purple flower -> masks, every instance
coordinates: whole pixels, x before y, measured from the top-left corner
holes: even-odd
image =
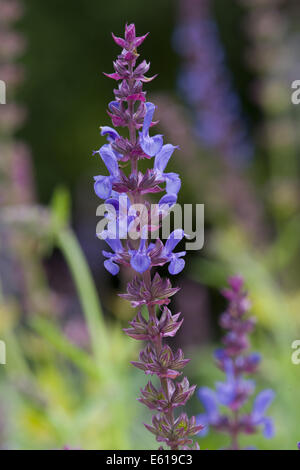
[[[217,151],[221,157],[229,160],[238,166],[241,162],[245,162],[253,153],[252,147],[239,98],[233,88],[231,77],[226,65],[226,59],[217,28],[211,13],[211,1],[179,0],[180,7],[179,22],[175,32],[175,43],[176,51],[182,56],[182,65],[178,82],[180,92],[195,114],[195,133],[197,138],[208,147]]]
[[[110,197],[112,192],[112,187],[114,182],[119,180],[119,171],[118,162],[116,156],[114,152],[109,144],[105,144],[97,151],[93,152],[93,155],[97,153],[100,155],[110,174],[109,176],[105,176],[99,175],[94,177],[95,182],[94,187],[95,192],[100,199],[106,199]]]
[[[174,409],[185,404],[194,392],[196,386],[190,386],[186,378],[179,382],[175,380],[182,374],[182,370],[189,361],[180,349],[174,352],[163,340],[167,337],[173,337],[181,326],[180,313],[173,315],[166,305],[170,303],[170,299],[179,289],[172,286],[169,279],[162,279],[157,273],[152,277],[152,269],[156,266],[162,266],[168,263],[170,274],[177,274],[184,268],[185,262],[182,258],[186,252],[174,253],[174,249],[184,236],[183,230],[177,229],[170,235],[165,244],[158,238],[153,244],[148,238],[148,233],[158,229],[161,220],[169,214],[170,209],[176,202],[181,183],[179,176],[175,173],[165,173],[165,169],[175,148],[172,144],[163,145],[162,135],[149,136],[155,105],[146,101],[146,94],[143,90],[143,83],[154,79],[144,76],[151,65],[144,60],[137,65],[139,55],[136,49],[148,35],[137,37],[134,24],[125,26],[125,38],[113,37],[122,50],[113,64],[114,74],[104,74],[115,80],[122,80],[114,91],[115,100],[109,103],[108,110],[113,126],[128,127],[128,137],[121,136],[114,128],[107,126],[101,127],[101,135],[107,138],[108,144],[102,146],[98,152],[107,168],[110,175],[95,177],[95,193],[105,201],[107,211],[105,216],[108,227],[99,234],[110,246],[112,252],[102,251],[105,258],[104,266],[113,275],[118,274],[121,265],[130,266],[138,273],[127,286],[127,293],[120,296],[131,302],[132,306],[140,309],[143,305],[148,311],[145,318],[140,311],[125,331],[129,337],[148,342],[140,354],[139,360],[131,363],[148,375],[156,375],[160,383],[157,388],[150,382],[141,392],[140,402],[159,413],[153,417],[152,426],[144,425],[155,435],[158,442],[164,443],[172,450],[198,449],[198,445],[194,445],[191,437],[197,434],[202,428],[193,417],[189,419],[185,413],[181,413],[177,419],[174,415]],[[162,196],[154,209],[144,196],[149,193],[155,194],[162,192],[164,182],[166,194]],[[148,168],[144,174],[138,166],[140,160],[145,158],[149,160],[155,155],[154,168]],[[126,239],[134,232],[140,234],[140,241],[127,241],[122,244],[121,239]],[[130,162],[131,171],[126,172],[120,167],[125,162]],[[136,208],[143,200],[145,205],[140,209]]]
[[[181,258],[187,253],[185,251],[177,253],[173,253],[173,251],[178,244],[183,238],[185,234],[182,229],[176,229],[171,233],[166,242],[165,247],[163,251],[163,256],[165,256],[170,264],[168,269],[170,273],[174,275],[177,274],[183,270],[185,265],[185,261]]]
[[[274,390],[267,389],[259,393],[255,399],[252,412],[250,416],[251,424],[254,426],[263,426],[263,433],[266,438],[272,438],[274,434],[273,422],[271,418],[265,416],[265,413],[273,400],[275,396]]]
[[[173,194],[166,194],[160,199],[158,204],[161,212],[164,212],[164,208],[167,207],[169,210],[177,201],[177,195]]]
[[[98,237],[103,239],[110,238],[115,238],[126,239],[127,237],[130,225],[135,219],[135,215],[129,215],[129,210],[131,205],[129,197],[124,193],[116,193],[112,191],[111,197],[105,201],[107,212],[105,215],[106,219],[108,219],[108,224],[107,228],[100,233],[96,233]]]
[[[108,259],[104,261],[104,265],[107,270],[108,271],[113,275],[119,274],[118,273],[120,269],[117,263],[121,260],[120,256],[124,253],[124,249],[120,240],[121,239],[114,239],[106,238],[105,240],[106,242],[110,247],[113,251],[115,253],[111,253],[104,250],[102,251],[103,257],[104,255]]]
[[[157,178],[163,180],[166,184],[166,190],[167,194],[172,194],[177,196],[181,186],[181,181],[179,175],[175,173],[163,173],[174,151],[177,147],[170,144],[165,144],[161,149],[156,155],[154,163],[154,169],[157,175]]]
[[[131,258],[130,264],[134,270],[141,274],[148,270],[151,264],[151,260],[148,253],[149,253],[149,249],[146,244],[146,239],[142,237],[141,239],[139,248],[136,250],[130,250]]]
[[[253,383],[249,381],[238,380],[233,377],[229,379],[228,376],[226,382],[216,382],[216,388],[218,400],[220,404],[227,406],[233,410],[239,409],[241,405],[245,402],[250,394],[253,393],[254,387]]]
[[[127,116],[123,106],[122,107],[122,102],[115,101],[111,101],[108,106],[109,110],[107,112],[110,117],[111,117],[113,125],[117,127],[125,127],[127,124]]]
[[[266,411],[274,397],[274,392],[270,390],[265,390],[258,394],[254,401],[252,412],[248,414],[243,414],[243,407],[255,390],[255,382],[245,378],[245,374],[251,374],[255,372],[261,359],[258,353],[247,353],[249,342],[247,336],[252,329],[253,323],[246,314],[250,304],[246,294],[243,290],[243,280],[239,275],[229,279],[230,288],[222,291],[223,295],[229,300],[229,305],[226,311],[222,314],[220,323],[222,327],[228,330],[223,341],[225,347],[217,350],[215,356],[219,367],[226,375],[226,381],[216,383],[216,391],[203,387],[199,389],[198,396],[205,409],[205,413],[197,417],[201,423],[211,426],[214,430],[227,433],[231,438],[230,449],[239,449],[238,437],[239,433],[252,434],[262,427],[265,438],[271,438],[274,433],[272,418],[265,416]],[[225,406],[230,410],[228,414],[221,413],[220,406]],[[207,433],[207,427],[203,432]]]
[[[242,371],[249,374],[255,372],[261,361],[261,355],[257,353],[251,353],[247,356],[241,356],[236,358],[235,365],[237,371]]]
[[[197,422],[198,422],[204,425],[204,429],[200,431],[199,435],[203,437],[207,434],[209,429],[209,425],[216,426],[218,425],[220,418],[219,410],[217,400],[216,393],[208,387],[201,387],[198,391],[198,396],[205,409],[205,413],[201,414],[197,416]]]
[[[163,136],[158,134],[152,137],[149,136],[149,131],[154,113],[155,109],[155,104],[148,102],[146,104],[146,112],[143,125],[143,130],[139,133],[140,139],[140,143],[141,147],[145,153],[151,157],[155,155],[161,150],[163,143]]]
[[[125,30],[125,39],[117,37],[112,33],[112,36],[116,44],[118,45],[127,51],[133,51],[142,44],[144,40],[145,40],[149,33],[146,34],[140,37],[136,37],[135,25],[133,24],[127,25],[126,23]]]
[[[101,133],[100,131],[101,136],[105,136],[106,134],[108,142],[111,143],[115,141],[115,139],[120,137],[119,133],[113,128],[108,126],[101,126]]]

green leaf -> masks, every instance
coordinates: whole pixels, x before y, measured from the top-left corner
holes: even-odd
[[[70,220],[71,204],[71,200],[69,192],[65,187],[60,186],[55,189],[52,199],[51,204],[51,209],[54,227],[57,229],[67,226]]]
[[[41,317],[34,317],[30,322],[30,324],[34,330],[55,347],[55,349],[74,364],[80,369],[89,375],[98,379],[99,379],[99,367],[87,353],[73,344],[64,336],[53,322]]]
[[[93,352],[99,364],[102,363],[104,368],[106,364],[105,356],[107,356],[109,344],[108,331],[106,326],[94,281],[85,257],[77,239],[74,233],[69,229],[64,229],[56,232],[56,241],[57,245],[61,250],[65,258],[71,272],[79,297],[84,314],[86,319],[92,346]]]

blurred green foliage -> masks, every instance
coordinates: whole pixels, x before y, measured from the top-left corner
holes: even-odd
[[[35,234],[30,236],[39,247],[43,237],[42,250],[34,249],[39,262],[54,249],[60,250],[71,274],[89,335],[90,348],[82,348],[70,341],[62,331],[59,319],[36,309],[25,320],[18,297],[0,298],[0,335],[8,344],[7,365],[0,369],[1,416],[6,426],[2,446],[13,448],[60,448],[64,446],[105,449],[156,448],[156,443],[143,428],[142,422],[150,420],[150,415],[135,400],[146,378],[128,364],[138,353],[138,345],[122,333],[122,320],[128,313],[122,311],[108,319],[104,314],[86,258],[71,227],[71,199],[77,227],[85,223],[77,214],[80,203],[93,225],[97,200],[92,191],[92,176],[100,172],[98,161],[89,157],[92,150],[101,145],[97,126],[110,123],[104,109],[112,97],[112,82],[102,75],[102,71],[110,72],[117,49],[111,40],[110,31],[121,34],[125,22],[135,22],[139,33],[151,31],[150,39],[145,42],[143,57],[151,60],[151,71],[160,75],[151,85],[151,93],[166,92],[174,99],[179,59],[172,47],[171,38],[176,20],[176,1],[168,0],[147,2],[115,0],[110,2],[95,0],[57,1],[46,2],[27,0],[25,18],[20,26],[28,40],[28,52],[22,60],[26,64],[27,80],[19,95],[29,109],[29,120],[20,134],[32,147],[39,202],[47,205],[47,233],[40,237],[39,224],[32,224]],[[263,355],[261,371],[257,379],[258,388],[273,387],[277,396],[270,411],[274,417],[277,434],[273,440],[267,441],[259,436],[245,438],[243,444],[272,449],[293,449],[300,438],[298,392],[300,368],[291,363],[291,343],[300,336],[299,208],[298,175],[299,141],[280,140],[272,126],[270,140],[261,138],[261,124],[269,124],[280,115],[292,119],[292,127],[297,129],[299,111],[282,106],[280,92],[262,106],[252,100],[249,86],[253,79],[262,77],[244,63],[247,39],[242,28],[245,13],[237,2],[215,0],[214,7],[229,65],[252,128],[256,154],[252,165],[242,176],[250,182],[263,209],[263,224],[267,226],[267,242],[253,237],[242,217],[237,217],[225,194],[224,167],[196,142],[194,155],[186,155],[184,146],[181,153],[185,158],[172,163],[184,181],[181,202],[204,202],[206,206],[206,242],[203,252],[188,257],[186,276],[207,287],[210,298],[220,300],[217,290],[225,284],[227,276],[239,272],[244,276],[258,321],[252,347]],[[212,385],[221,375],[213,365],[212,351],[218,344],[220,333],[212,321],[217,333],[214,344],[192,346],[188,352],[192,358],[188,373],[189,378],[199,385]],[[202,448],[216,449],[226,445],[226,438],[211,432],[200,444]],[[189,406],[192,413],[201,413],[201,405],[195,396]],[[270,79],[270,74],[261,72],[263,79]],[[214,311],[214,320],[222,312]],[[48,297],[43,297],[43,302],[48,306]],[[19,225],[17,232],[25,235]],[[89,241],[95,238],[91,230]]]

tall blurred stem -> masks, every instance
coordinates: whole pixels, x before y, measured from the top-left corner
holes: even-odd
[[[76,286],[80,301],[85,317],[88,326],[91,342],[93,352],[96,358],[102,363],[108,350],[107,333],[102,310],[91,272],[85,259],[78,241],[74,234],[69,228],[59,230],[56,236],[58,246],[61,250],[65,258],[71,272],[74,282]]]
[[[31,375],[31,372],[21,350],[18,339],[16,337],[15,333],[12,328],[8,328],[7,330],[1,333],[2,338],[7,346],[8,357],[7,358],[8,362],[7,367],[9,367],[12,371],[26,375],[27,377]],[[4,294],[3,291],[1,277],[0,279],[0,306],[5,304]]]

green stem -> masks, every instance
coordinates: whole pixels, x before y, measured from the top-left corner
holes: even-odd
[[[14,373],[21,373],[28,376],[31,376],[31,372],[25,359],[22,353],[19,342],[13,329],[7,329],[3,334],[3,339],[7,347],[7,365],[4,367],[8,367],[8,369]],[[0,305],[5,302],[1,279],[0,280]]]
[[[68,341],[58,328],[53,323],[46,319],[38,316],[32,318],[30,324],[38,334],[52,344],[56,350],[71,361],[81,370],[93,377],[99,379],[101,376],[98,369],[90,355],[75,345]]]
[[[71,272],[79,297],[88,327],[93,352],[100,365],[104,361],[108,350],[108,342],[107,331],[102,311],[91,272],[89,268],[78,241],[73,232],[69,229],[62,229],[57,234],[57,244],[64,256]]]

